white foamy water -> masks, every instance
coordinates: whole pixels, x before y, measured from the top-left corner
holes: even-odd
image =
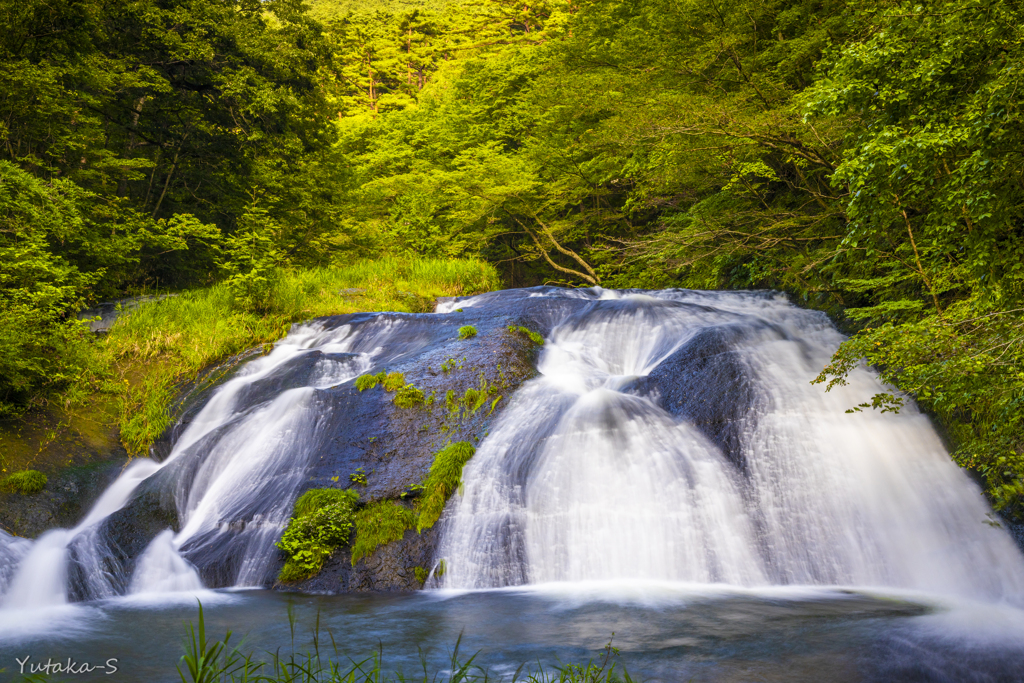
[[[134,594],[180,592],[193,592],[201,590],[203,586],[195,567],[181,557],[174,545],[174,533],[169,529],[157,535],[140,558],[132,578],[129,592]]]
[[[798,309],[781,298],[741,293],[667,292],[636,296],[598,290],[591,308],[556,325],[541,353],[538,377],[521,389],[465,469],[463,493],[448,504],[440,553],[447,571],[437,584],[448,589],[487,588],[537,583],[635,580],[747,586],[790,585],[861,585],[925,591],[980,599],[1020,601],[1024,593],[1024,559],[1007,533],[996,525],[979,488],[951,460],[928,420],[911,405],[898,414],[844,412],[885,389],[872,371],[862,367],[851,373],[848,386],[828,391],[811,383],[843,339],[822,314]],[[717,327],[734,332],[730,348],[742,367],[751,399],[747,413],[738,419],[741,463],[734,462],[690,423],[666,412],[654,397],[628,393],[631,382],[650,373],[699,332]]]

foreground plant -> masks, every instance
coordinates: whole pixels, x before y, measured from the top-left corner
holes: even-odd
[[[221,640],[207,640],[203,609],[200,601],[197,625],[188,623],[183,644],[185,652],[177,668],[183,683],[496,683],[632,683],[634,679],[615,660],[620,652],[609,643],[603,648],[597,661],[591,660],[584,664],[565,664],[546,670],[539,662],[536,671],[529,671],[523,663],[510,678],[496,676],[475,662],[480,653],[475,653],[464,660],[461,652],[462,634],[458,637],[445,665],[433,671],[423,650],[419,650],[422,674],[385,673],[382,646],[370,656],[358,661],[340,653],[333,633],[326,631],[332,645],[332,656],[325,656],[321,651],[322,637],[318,610],[312,633],[312,649],[298,653],[294,647],[296,619],[290,606],[288,612],[291,640],[291,652],[286,654],[279,649],[265,653],[267,661],[257,661],[252,653],[244,654],[240,651],[242,644],[230,648],[231,631]]]

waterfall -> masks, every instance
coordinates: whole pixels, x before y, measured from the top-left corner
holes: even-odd
[[[929,421],[911,403],[899,414],[846,411],[886,389],[868,367],[854,370],[847,385],[829,392],[811,382],[843,339],[824,314],[796,308],[780,295],[763,292],[642,292],[538,288],[491,293],[441,304],[436,315],[360,314],[299,324],[267,354],[245,364],[183,424],[165,461],[135,460],[73,529],[53,529],[32,543],[0,532],[0,610],[28,609],[123,595],[197,591],[206,586],[266,586],[273,576],[277,542],[299,492],[317,476],[335,483],[365,461],[381,464],[366,494],[394,497],[430,467],[389,445],[374,455],[371,444],[392,403],[361,422],[358,440],[341,414],[374,404],[350,385],[362,373],[398,366],[440,379],[434,386],[443,397],[447,374],[428,370],[477,347],[481,362],[495,363],[485,340],[508,339],[508,324],[529,323],[547,336],[536,362],[538,374],[517,389],[486,429],[442,518],[430,587],[468,589],[560,582],[644,580],[755,587],[773,585],[849,585],[899,588],[985,599],[1019,601],[1024,593],[1024,560],[974,484],[950,459]],[[129,552],[118,533],[132,532],[132,512],[141,502],[172,510],[170,521],[137,533]],[[427,430],[419,411],[395,419],[396,429]],[[459,340],[458,329],[469,321],[481,328],[476,341]]]
[[[50,530],[34,542],[0,537],[0,609],[29,609],[66,604],[70,597],[69,567],[74,566],[83,585],[76,588],[79,599],[107,598],[126,593],[195,590],[202,587],[193,560],[207,560],[218,553],[228,556],[231,575],[223,579],[227,585],[252,586],[262,584],[306,466],[316,450],[317,413],[311,399],[317,388],[341,384],[364,372],[398,322],[382,317],[356,334],[350,325],[332,326],[317,322],[298,326],[267,355],[247,363],[234,377],[220,387],[177,439],[169,456],[161,464],[145,458],[137,459],[108,488],[76,528]],[[128,584],[109,567],[112,551],[102,533],[101,524],[128,503],[142,483],[160,476],[169,481],[182,530],[175,534],[169,529],[155,537],[133,566]],[[282,390],[282,376],[304,362],[307,386]]]
[[[749,586],[797,584],[894,587],[988,599],[1024,597],[1024,560],[1007,533],[998,526],[978,487],[951,460],[927,418],[909,404],[899,415],[846,411],[885,389],[871,370],[861,367],[851,374],[848,385],[828,392],[811,382],[843,339],[823,314],[796,308],[782,297],[755,293],[648,292],[643,294],[595,291],[591,303],[555,324],[538,362],[539,376],[521,389],[463,472],[463,491],[448,507],[440,551],[446,571],[436,584],[448,588],[485,588],[557,581],[640,579]],[[725,395],[733,404],[731,413],[720,405]]]

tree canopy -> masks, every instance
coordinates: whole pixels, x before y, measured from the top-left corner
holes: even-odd
[[[500,0],[218,0],[0,0],[0,330],[0,407],[8,415],[32,404],[75,372],[81,335],[73,316],[86,302],[141,291],[232,283],[239,308],[259,309],[261,289],[281,269],[314,267],[385,255],[482,258],[496,265],[508,286],[551,283],[624,287],[774,288],[831,313],[851,336],[819,379],[829,387],[866,358],[901,393],[868,397],[860,408],[894,410],[908,394],[943,421],[956,444],[955,458],[985,475],[995,502],[1012,509],[1024,494],[1024,329],[1020,80],[1024,63],[1024,9],[993,0],[895,2],[874,0],[540,0],[529,4]]]

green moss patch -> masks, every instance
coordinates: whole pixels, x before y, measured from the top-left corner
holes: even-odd
[[[278,577],[281,582],[295,582],[314,576],[321,570],[326,559],[339,547],[347,543],[353,526],[353,518],[358,494],[352,490],[330,489],[312,489],[303,494],[295,503],[293,515],[277,547],[284,551],[288,558]]]
[[[468,339],[477,336],[477,331],[475,327],[470,325],[459,327],[459,339]]]
[[[417,531],[420,532],[433,526],[439,518],[449,497],[457,490],[460,484],[463,466],[475,453],[475,448],[468,442],[458,442],[449,444],[435,454],[435,458],[427,478],[423,485],[424,492],[417,505],[418,516],[417,523]]]
[[[355,385],[360,392],[380,385],[385,391],[397,393],[392,401],[398,408],[411,408],[426,403],[426,398],[424,392],[411,384],[406,384],[404,373],[398,372],[389,373],[385,370],[375,374],[366,374],[357,378]]]
[[[540,346],[544,345],[544,337],[538,333],[523,326],[515,326],[513,325],[508,327],[509,333],[516,334],[527,336],[534,344]]]
[[[359,559],[370,556],[379,546],[401,539],[406,530],[414,527],[416,519],[412,511],[394,502],[388,501],[380,501],[367,506],[355,514],[356,537],[353,544],[351,560],[353,567]]]
[[[355,383],[356,388],[361,392],[376,387],[378,384],[383,382],[387,376],[386,370],[376,374],[365,374],[358,377]]]
[[[412,408],[424,404],[426,399],[423,391],[411,384],[408,384],[399,389],[393,399],[394,405],[400,408]]]
[[[0,490],[19,493],[25,495],[33,494],[41,492],[47,482],[47,475],[35,470],[27,470],[10,475],[0,481]]]
[[[385,391],[390,392],[398,391],[399,390],[406,386],[404,374],[399,372],[393,372],[387,374],[385,378],[382,381],[382,385]]]

